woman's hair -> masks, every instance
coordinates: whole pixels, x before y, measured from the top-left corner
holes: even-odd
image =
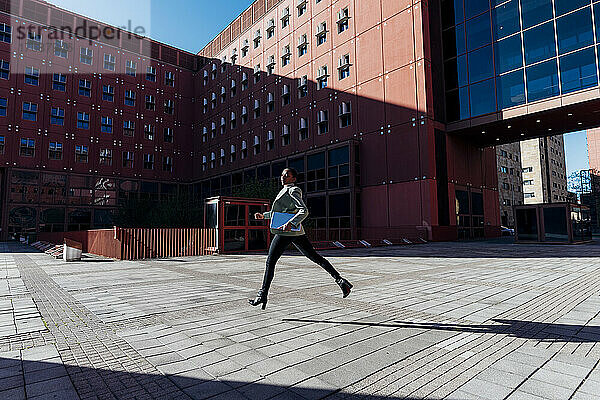
[[[296,169],[290,167],[288,167],[284,169],[287,169],[292,176],[297,179],[298,175],[298,173]]]

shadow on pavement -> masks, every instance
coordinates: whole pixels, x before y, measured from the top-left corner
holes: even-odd
[[[492,319],[496,324],[469,325],[457,324],[423,323],[400,321],[389,323],[377,323],[300,319],[282,319],[286,322],[315,323],[328,323],[332,324],[398,328],[404,328],[475,333],[503,334],[526,339],[534,339],[546,342],[565,342],[588,343],[600,342],[600,326],[575,325],[499,319]]]
[[[15,358],[0,358],[0,399],[25,399],[29,398],[42,399],[77,400],[90,398],[97,399],[163,399],[167,400],[184,399],[204,399],[213,398],[233,400],[242,399],[270,399],[287,400],[320,399],[330,398],[341,391],[332,385],[328,388],[311,387],[310,382],[300,383],[298,387],[288,387],[271,383],[260,377],[258,381],[238,381],[213,378],[200,368],[176,374],[146,373],[121,371],[66,365],[62,364],[57,358],[54,362],[21,360],[17,352]],[[384,399],[380,396],[347,395],[347,399]],[[401,397],[407,400],[418,400],[413,397]]]

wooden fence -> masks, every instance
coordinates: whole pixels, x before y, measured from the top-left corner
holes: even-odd
[[[194,228],[122,228],[116,227],[112,229],[107,229],[71,232],[51,233],[42,233],[38,235],[39,240],[60,244],[66,239],[70,239],[82,243],[83,251],[89,253],[117,259],[127,260],[204,255],[217,253],[217,236],[216,229]]]
[[[121,259],[132,260],[150,258],[157,258],[191,256],[213,254],[217,251],[216,244],[216,229],[196,228],[179,228],[175,229],[165,228],[117,228],[115,230],[115,237],[121,244]]]

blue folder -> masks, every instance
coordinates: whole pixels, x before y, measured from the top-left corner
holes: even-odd
[[[271,220],[270,227],[274,229],[281,229],[283,225],[284,225],[289,221],[295,216],[295,214],[278,212],[273,212],[271,218]],[[301,231],[301,226],[298,226],[298,228],[294,228],[292,224],[292,231]]]

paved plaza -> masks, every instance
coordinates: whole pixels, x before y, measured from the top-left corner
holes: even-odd
[[[116,261],[89,256],[80,262],[66,263],[17,243],[0,243],[0,399],[342,399],[599,399],[600,389],[600,245],[560,246],[517,245],[502,240],[486,242],[438,243],[381,248],[326,251],[322,253],[356,286],[348,298],[342,299],[340,290],[326,272],[294,252],[284,255],[278,265],[266,311],[246,304],[260,286],[266,254],[213,256],[141,261]]]

